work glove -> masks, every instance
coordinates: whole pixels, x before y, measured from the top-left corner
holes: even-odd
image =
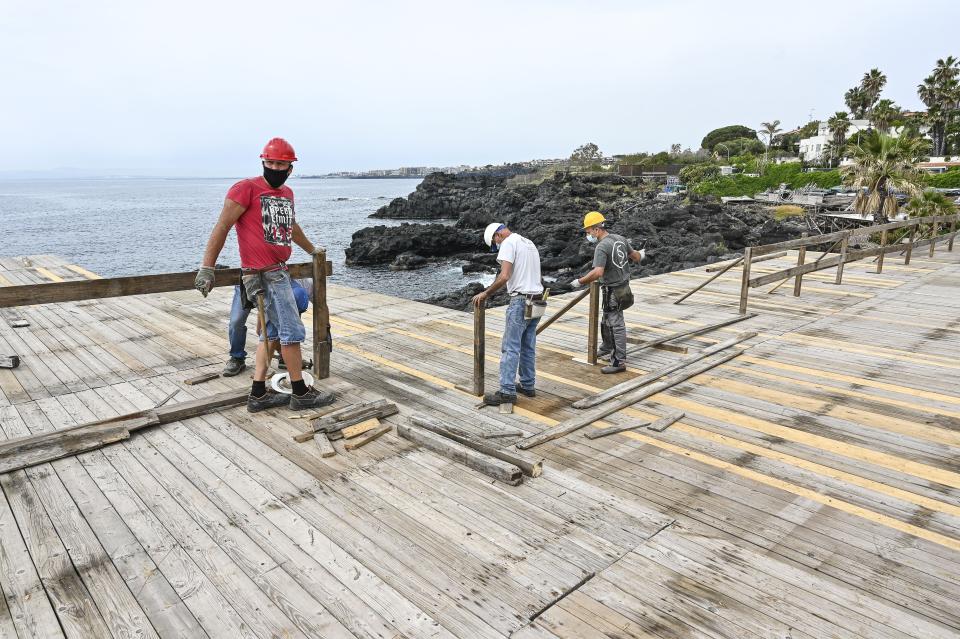
[[[214,286],[215,278],[214,271],[214,267],[205,266],[201,266],[198,271],[195,281],[195,288],[202,293],[205,298],[208,295]]]
[[[242,277],[243,288],[249,301],[256,307],[257,305],[257,295],[263,294],[262,279],[260,274],[253,274],[251,275],[246,275]]]
[[[640,254],[640,262],[641,262],[645,259],[646,255],[646,251],[645,248],[641,248],[639,252]]]

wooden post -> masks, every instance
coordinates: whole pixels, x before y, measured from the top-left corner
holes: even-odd
[[[881,241],[880,243],[881,251],[878,257],[876,273],[879,274],[882,272],[883,263],[885,254],[885,247],[887,246],[888,230],[883,230],[881,236]]]
[[[537,336],[569,310],[572,308],[590,293],[590,289],[587,288],[570,301],[562,308],[549,318],[539,323],[536,331]]]
[[[473,394],[477,396],[483,396],[485,391],[484,385],[485,369],[485,301],[474,305],[474,353],[473,376]]]
[[[331,348],[329,310],[326,297],[326,250],[319,250],[313,257],[313,296],[314,300],[313,321],[314,376],[318,379],[327,379],[330,374],[330,352]]]
[[[596,365],[597,361],[598,341],[598,326],[600,319],[600,287],[598,282],[595,281],[590,284],[590,291],[588,321],[588,331],[587,360],[590,365]]]
[[[955,216],[951,222],[950,235],[948,242],[948,251],[953,252],[954,239],[956,234],[957,220]]]
[[[904,265],[909,265],[912,254],[913,244],[915,238],[917,226],[918,222],[912,225],[910,230],[906,252],[905,258]]]
[[[753,248],[748,246],[744,250],[744,257],[741,286],[739,312],[742,315],[746,314],[749,290],[749,283]]]
[[[845,261],[846,261],[849,241],[849,233],[844,236],[841,242],[840,260],[838,264],[835,285],[841,285]]]
[[[798,273],[795,277],[793,296],[800,296],[802,283],[802,273]],[[805,259],[806,247],[804,246],[799,248],[797,266],[803,266]]]
[[[939,221],[935,220],[932,224],[931,233],[931,237],[929,251],[929,257],[934,257],[935,247],[936,241],[939,230]]]

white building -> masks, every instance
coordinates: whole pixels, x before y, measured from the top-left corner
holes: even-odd
[[[817,135],[807,138],[801,139],[799,143],[799,154],[801,159],[808,162],[817,162],[823,159],[828,145],[832,140],[828,125],[826,121],[820,121],[818,128]],[[864,131],[870,127],[870,120],[863,119],[861,120],[850,120],[850,126],[846,134],[847,138],[860,131]]]

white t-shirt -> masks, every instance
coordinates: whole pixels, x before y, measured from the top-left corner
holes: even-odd
[[[538,294],[544,292],[541,280],[540,257],[537,249],[533,242],[515,233],[511,233],[500,246],[497,258],[498,263],[509,262],[513,263],[513,269],[507,283],[507,289],[510,294]]]

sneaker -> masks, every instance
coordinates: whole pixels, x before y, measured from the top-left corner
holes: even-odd
[[[497,390],[495,393],[486,394],[483,399],[484,405],[491,406],[498,406],[502,404],[511,404],[516,403],[517,397],[516,395],[509,395]]]
[[[319,390],[315,388],[309,388],[305,394],[301,395],[290,394],[289,408],[295,411],[299,411],[312,408],[316,408],[332,404],[335,400],[335,395],[331,392]]]
[[[256,397],[248,394],[247,407],[248,412],[253,413],[259,412],[268,409],[289,404],[291,400],[291,396],[286,394],[278,393],[273,393],[268,391],[266,394],[260,397]]]
[[[245,360],[242,358],[237,358],[231,357],[222,372],[222,376],[226,377],[230,377],[238,375],[241,372],[246,369]]]
[[[518,393],[519,393],[532,398],[536,396],[536,392],[534,388],[527,389],[522,386],[517,384],[516,388]]]
[[[621,364],[615,365],[611,364],[600,369],[602,374],[615,374],[625,372],[626,368],[625,364]]]

